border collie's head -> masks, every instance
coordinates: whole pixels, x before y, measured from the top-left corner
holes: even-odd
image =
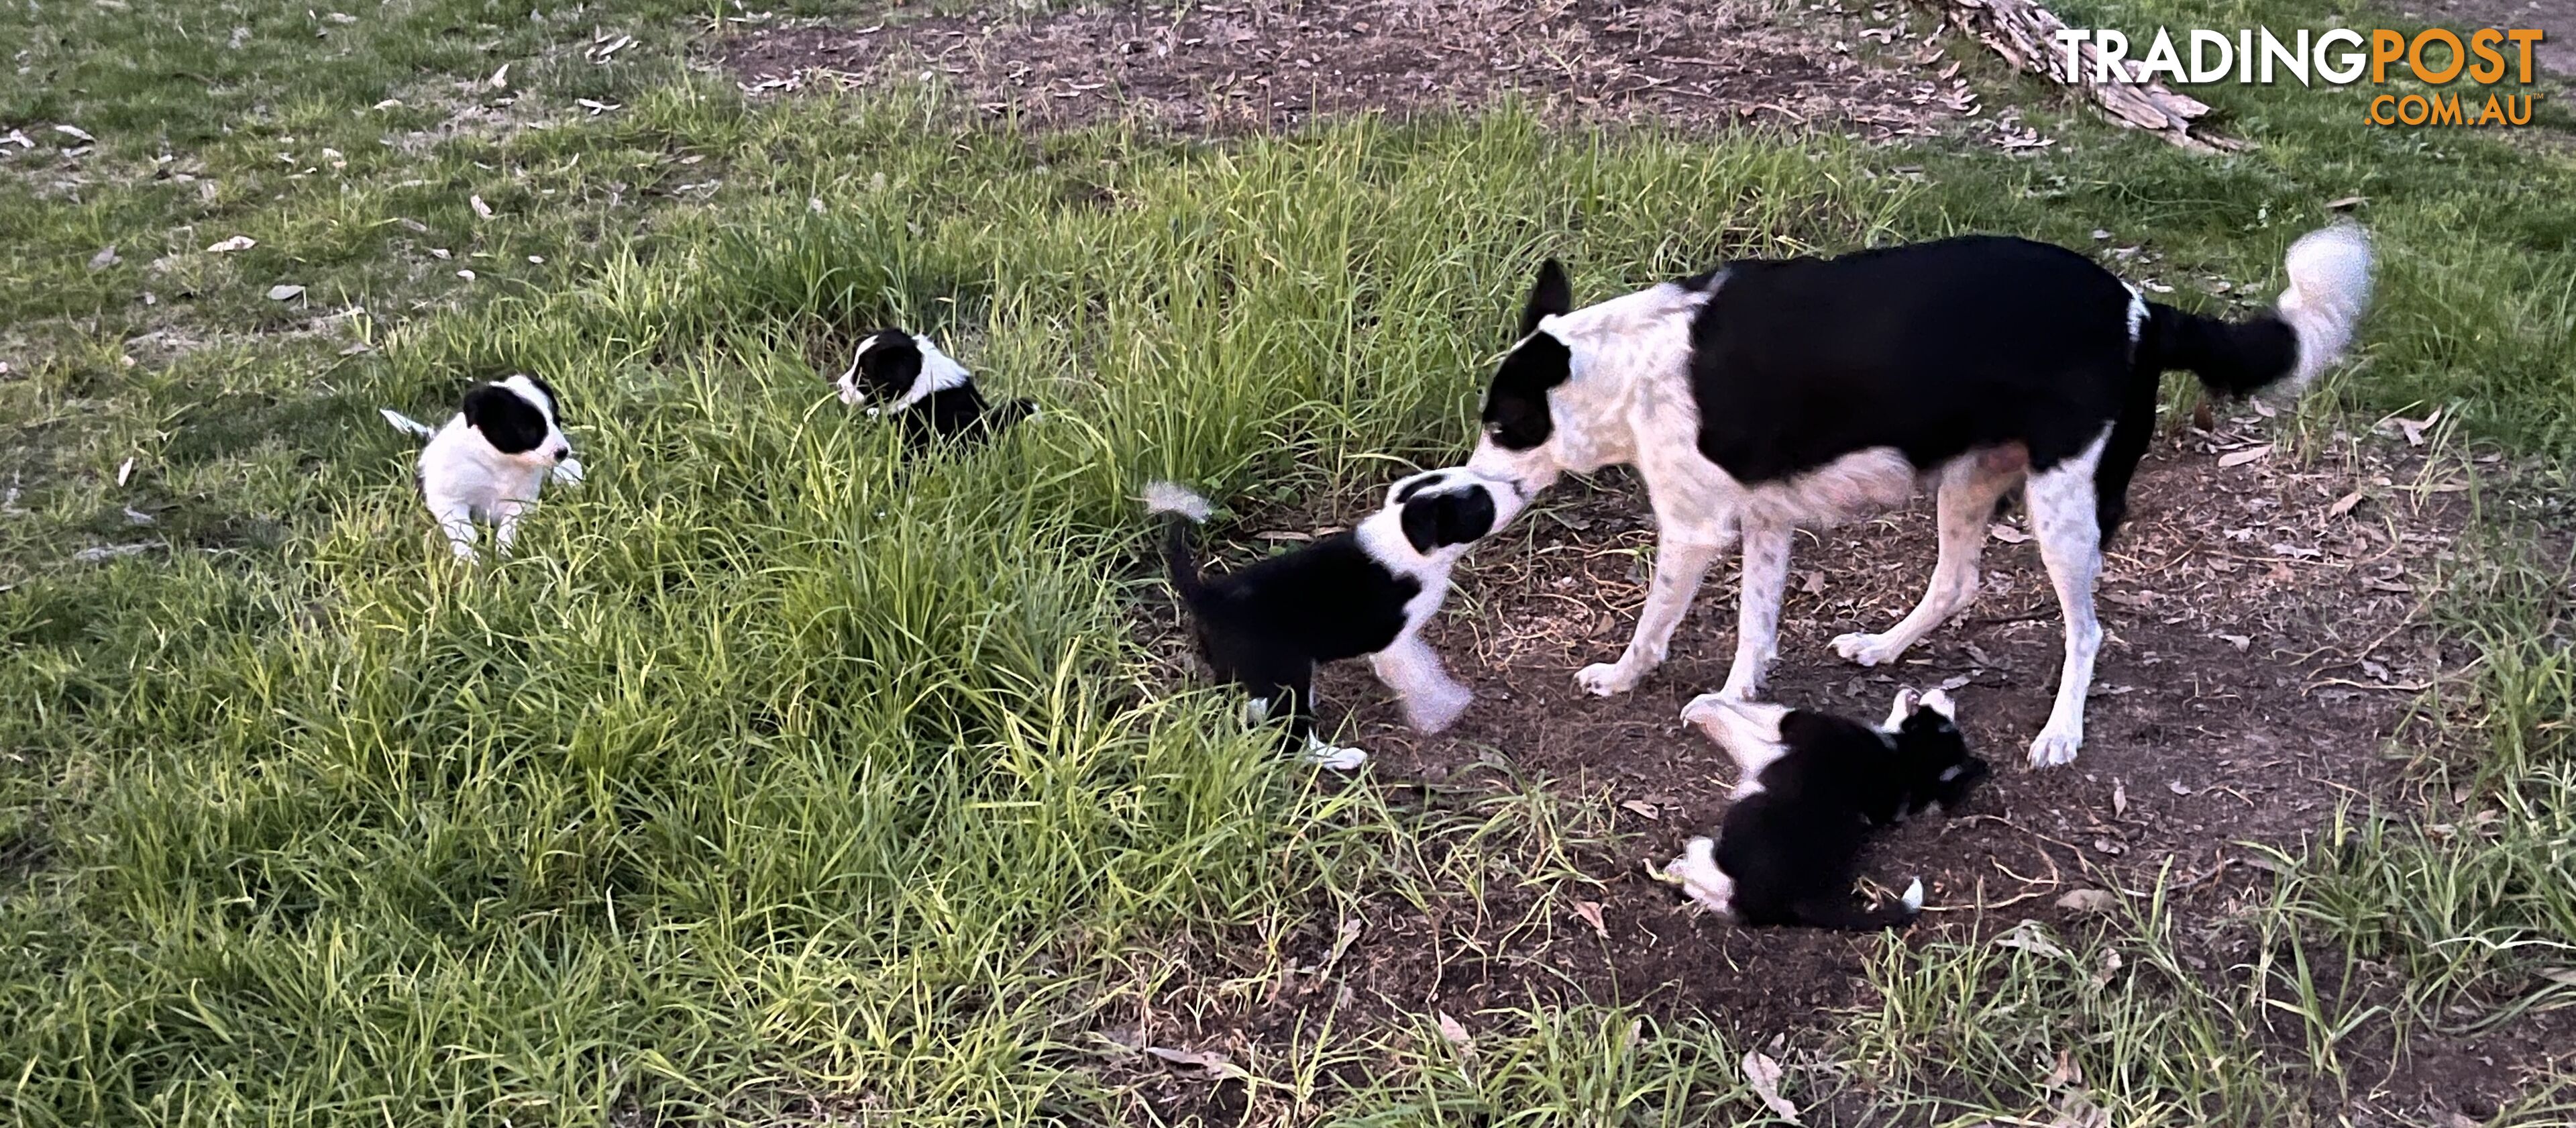
[[[1400,527],[1417,554],[1431,555],[1444,548],[1469,545],[1507,526],[1526,504],[1526,497],[1513,483],[1485,478],[1461,467],[1419,473],[1396,482],[1387,493],[1386,508],[1400,510]]]
[[[1899,690],[1887,719],[1879,727],[1893,745],[1913,808],[1957,806],[1991,771],[1990,763],[1970,752],[1955,722],[1955,704],[1945,691],[1937,689],[1917,697],[1911,688]]]
[[[1518,339],[1490,380],[1481,411],[1481,435],[1467,467],[1487,477],[1511,481],[1529,495],[1544,489],[1563,473],[1583,473],[1635,459],[1637,438],[1629,417],[1638,390],[1689,363],[1691,320],[1723,280],[1723,271],[1658,285],[1577,309],[1562,265],[1550,258],[1542,266],[1519,318]]]
[[[1573,310],[1570,284],[1561,264],[1553,258],[1544,261],[1520,317],[1515,346],[1507,353],[1490,382],[1481,409],[1481,436],[1467,466],[1483,475],[1513,481],[1529,493],[1544,489],[1564,470],[1591,468],[1567,466],[1554,449],[1557,436],[1551,393],[1572,379],[1576,353],[1551,323]]]
[[[875,331],[859,340],[848,369],[835,380],[841,401],[850,407],[868,403],[870,414],[898,412],[940,390],[968,384],[969,374],[925,337],[899,328]]]
[[[515,374],[499,381],[478,385],[467,392],[459,408],[467,424],[495,451],[514,460],[545,466],[561,463],[571,455],[571,444],[560,428],[559,401],[554,389],[541,378],[526,374]]]

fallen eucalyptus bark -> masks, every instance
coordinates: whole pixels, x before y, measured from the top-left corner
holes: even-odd
[[[2077,44],[2074,70],[2069,74],[2066,49],[2054,36],[2068,25],[2033,0],[1924,0],[1943,10],[1949,23],[1989,46],[2018,68],[2081,91],[2121,125],[2156,133],[2177,145],[2199,152],[2243,150],[2249,143],[2195,130],[2196,121],[2211,112],[2212,107],[2154,81],[2123,83],[2093,79],[2100,71],[2099,54],[2089,41]],[[2135,77],[2138,63],[2123,59],[2114,64]]]

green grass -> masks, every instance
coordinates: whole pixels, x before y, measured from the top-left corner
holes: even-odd
[[[618,1114],[758,1124],[839,1108],[918,1124],[1083,1123],[1143,1115],[1127,1064],[1088,1031],[1152,1005],[1220,1007],[1278,978],[1282,936],[1370,898],[1481,900],[1501,885],[1551,906],[1599,879],[1576,861],[1608,846],[1607,800],[1517,780],[1413,810],[1317,781],[1234,732],[1214,694],[1169,695],[1148,672],[1125,611],[1145,591],[1129,495],[1150,475],[1206,482],[1245,507],[1363,493],[1405,465],[1454,457],[1512,301],[1538,255],[1564,255],[1586,296],[1735,254],[1841,247],[1976,227],[2147,246],[2185,304],[2206,275],[2275,287],[2280,248],[2357,193],[2389,265],[2360,356],[2308,410],[2320,419],[2443,404],[2463,441],[2548,459],[2576,450],[2576,169],[2565,156],[2457,134],[2367,129],[2351,94],[2233,90],[2218,96],[2261,150],[2212,160],[2042,112],[2061,145],[2033,160],[1947,146],[1878,151],[1819,141],[1552,132],[1519,112],[1405,128],[1367,122],[1214,146],[1102,131],[1044,138],[966,127],[931,90],[750,105],[676,59],[730,8],[631,1],[553,12],[442,0],[355,12],[42,1],[0,13],[29,69],[0,79],[0,120],[40,143],[0,165],[0,411],[13,509],[0,534],[0,1109],[11,1123],[596,1123]],[[2572,771],[2562,480],[2484,482],[2497,500],[2440,613],[2478,662],[2406,740],[2411,798],[2351,810],[2240,919],[2180,922],[2159,908],[2047,952],[1950,943],[1884,947],[1870,969],[1877,994],[1797,1083],[1915,1122],[2030,1115],[2066,1101],[2057,1052],[2116,1123],[2325,1123],[2352,1096],[2351,1048],[2520,1022],[2569,1000]],[[1247,1067],[1264,1122],[1692,1124],[1761,1116],[1725,1024],[1537,1002],[1475,1019],[1472,1060],[1419,1023],[1314,1030]],[[468,571],[438,552],[406,486],[408,446],[371,409],[435,412],[468,378],[536,368],[570,389],[589,485],[548,499],[511,563]],[[935,328],[1006,391],[1056,408],[959,472],[902,474],[884,434],[846,426],[813,369],[836,333],[889,319]],[[2246,10],[2173,4],[2157,20],[2220,26]],[[2499,1120],[2565,1114],[2545,1086]],[[641,39],[600,66],[593,28]],[[143,552],[91,565],[76,550],[133,543]],[[1254,966],[1194,967],[1216,945]],[[98,135],[80,158],[55,121]],[[482,82],[509,62],[514,104]]]

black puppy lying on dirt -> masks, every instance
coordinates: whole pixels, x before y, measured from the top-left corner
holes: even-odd
[[[1800,925],[1854,931],[1903,927],[1920,914],[1923,886],[1917,878],[1895,904],[1863,907],[1851,900],[1861,852],[1871,829],[1958,804],[1991,771],[1987,762],[1969,752],[1954,720],[1954,704],[1940,689],[1918,697],[1901,689],[1887,719],[1875,728],[1842,717],[1710,694],[1692,701],[1682,719],[1697,724],[1737,762],[1740,778],[1715,838],[1696,838],[1664,871],[1701,905],[1748,926]]]

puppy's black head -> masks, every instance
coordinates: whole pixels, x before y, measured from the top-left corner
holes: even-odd
[[[1935,804],[1954,809],[1991,773],[1990,763],[1971,753],[1952,717],[1943,709],[1927,702],[1914,710],[1891,736],[1917,806]]]
[[[1460,467],[1419,473],[1396,483],[1389,491],[1386,504],[1400,511],[1400,527],[1416,552],[1427,555],[1443,547],[1473,543],[1511,522],[1525,503],[1525,498],[1511,483],[1488,480]]]
[[[1496,510],[1492,498],[1483,489],[1464,492],[1437,492],[1421,493],[1403,503],[1402,529],[1417,552],[1428,554],[1441,547],[1471,543],[1489,534],[1495,526]]]
[[[836,382],[844,403],[854,405],[862,402],[889,403],[902,400],[914,387],[924,371],[924,354],[912,334],[900,329],[884,329],[864,337],[857,346],[850,367]]]
[[[459,406],[468,426],[477,431],[500,454],[516,456],[534,455],[540,458],[559,460],[571,453],[557,426],[555,393],[541,378],[522,374],[472,388]]]

